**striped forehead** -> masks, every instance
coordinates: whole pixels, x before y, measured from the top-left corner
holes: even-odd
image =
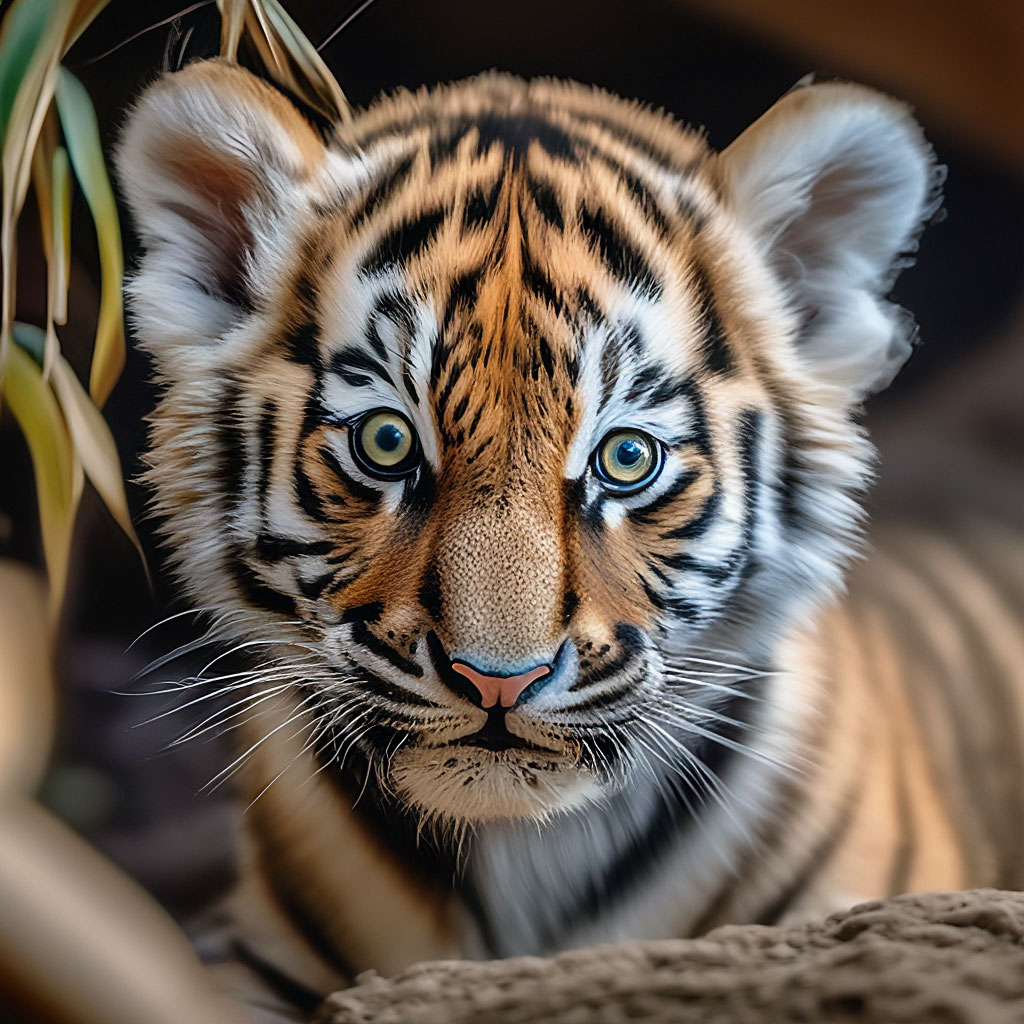
[[[714,215],[714,197],[700,178],[662,167],[649,152],[616,139],[581,135],[579,126],[555,124],[538,115],[490,116],[444,120],[370,143],[362,158],[370,174],[359,195],[324,213],[302,288],[309,294],[325,368],[320,397],[328,413],[344,418],[381,406],[403,410],[419,431],[428,460],[437,464],[439,440],[432,418],[461,385],[452,375],[475,379],[495,404],[517,402],[555,378],[555,366],[586,398],[576,448],[590,442],[607,426],[629,423],[664,436],[666,416],[678,420],[685,402],[678,381],[706,371],[728,372],[733,364],[698,239]]]

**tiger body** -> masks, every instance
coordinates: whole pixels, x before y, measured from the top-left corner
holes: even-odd
[[[153,418],[151,474],[173,561],[190,594],[213,612],[226,637],[251,646],[264,672],[239,686],[247,716],[235,721],[246,822],[243,878],[232,904],[233,942],[250,965],[321,995],[369,967],[389,973],[423,958],[541,953],[597,941],[698,934],[719,923],[790,920],[905,890],[1020,884],[1021,771],[985,788],[956,732],[972,699],[949,665],[974,642],[929,575],[930,559],[956,559],[1007,625],[1004,648],[986,662],[1000,699],[973,711],[972,742],[989,742],[1019,767],[1023,694],[1006,681],[1024,660],[1020,586],[981,540],[967,555],[942,532],[885,532],[841,598],[842,576],[856,547],[873,451],[855,417],[864,396],[886,383],[910,351],[908,319],[883,296],[936,199],[936,169],[919,130],[900,105],[854,85],[799,88],[721,155],[666,116],[584,86],[495,75],[382,101],[321,138],[281,96],[243,72],[214,61],[162,79],[133,113],[118,159],[147,254],[131,286],[133,316],[165,389]],[[372,462],[360,438],[374,415],[417,456],[407,463]],[[650,481],[626,485],[602,468],[609,443],[615,457],[651,459]],[[900,616],[932,600],[941,637],[908,637]]]

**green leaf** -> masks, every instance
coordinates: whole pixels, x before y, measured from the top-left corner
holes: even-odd
[[[12,332],[14,341],[31,356],[41,368],[44,364],[46,341],[46,331],[34,325],[20,322],[15,322],[12,326]]]
[[[0,34],[0,143],[5,139],[15,100],[32,60],[46,31],[48,20],[52,13],[50,6],[45,0],[22,1],[14,4],[3,23],[3,30]]]
[[[90,376],[90,392],[99,406],[103,404],[116,382],[124,363],[125,349],[122,290],[123,258],[120,229],[115,202],[103,155],[95,112],[87,92],[80,82],[63,67],[57,73],[56,100],[71,162],[93,216],[99,248],[101,268],[101,286],[100,309]]]
[[[19,0],[16,6],[42,7],[47,13],[45,24],[22,69],[4,128],[0,158],[0,262],[2,269],[0,280],[0,377],[3,376],[15,306],[15,271],[16,225],[27,193],[33,156],[55,86],[58,62],[63,52],[68,24],[75,12],[74,0]],[[19,18],[18,24],[26,24]]]

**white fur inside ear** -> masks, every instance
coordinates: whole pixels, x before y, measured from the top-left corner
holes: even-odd
[[[782,279],[804,326],[799,342],[803,358],[818,378],[849,390],[855,399],[886,386],[910,353],[914,326],[905,312],[885,299],[925,220],[937,208],[942,177],[929,145],[906,107],[868,88],[845,84],[826,84],[799,88],[786,95],[720,156],[724,185],[737,217],[762,243],[773,267]]]
[[[302,211],[322,188],[330,172],[326,149],[311,127],[283,97],[249,73],[220,61],[202,62],[160,79],[145,92],[129,117],[116,155],[118,174],[145,251],[140,271],[131,284],[133,307],[143,343],[157,351],[175,342],[198,343],[222,336],[253,296],[267,293],[277,269],[287,258]]]

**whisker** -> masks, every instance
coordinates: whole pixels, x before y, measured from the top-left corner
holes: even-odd
[[[277,725],[274,729],[252,744],[247,750],[237,757],[227,766],[219,772],[201,788],[200,792],[213,792],[235,772],[256,750],[284,728],[296,721],[302,715],[308,713],[310,709],[304,706],[311,697],[307,697],[288,717],[285,721]]]
[[[89,66],[111,55],[130,43],[153,30],[167,25],[199,9],[212,4],[216,0],[200,0],[190,6],[157,22],[145,27],[99,55],[83,60],[79,66]]]

